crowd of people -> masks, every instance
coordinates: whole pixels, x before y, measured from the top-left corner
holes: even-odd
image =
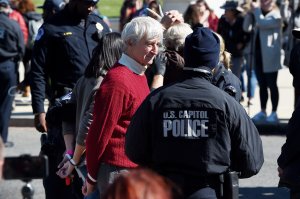
[[[23,90],[26,97],[30,89],[35,128],[44,135],[40,152],[49,158],[49,175],[43,179],[46,199],[73,198],[100,199],[136,198],[141,199],[153,198],[180,199],[228,198],[227,175],[233,170],[238,178],[248,178],[259,173],[264,161],[262,142],[254,124],[259,123],[278,124],[277,108],[279,99],[277,82],[278,72],[282,66],[281,55],[284,48],[291,54],[289,62],[294,79],[295,93],[295,112],[289,124],[287,141],[278,160],[281,185],[290,187],[294,198],[299,195],[298,189],[289,184],[284,171],[299,153],[290,158],[290,151],[294,143],[290,140],[295,137],[292,126],[296,126],[298,111],[296,103],[300,93],[296,83],[299,45],[296,40],[284,42],[283,21],[292,21],[294,12],[289,1],[261,0],[257,2],[227,0],[221,7],[225,13],[219,18],[209,5],[209,1],[199,0],[191,2],[183,14],[175,10],[163,11],[159,1],[153,0],[125,0],[120,11],[119,31],[113,32],[107,19],[97,12],[96,5],[99,0],[46,0],[42,6],[43,14],[38,14],[31,0],[0,0],[0,133],[6,148],[14,145],[8,139],[8,126],[14,95],[7,95],[13,86]],[[257,79],[261,111],[251,119],[240,102],[245,100],[243,92],[247,91],[248,107],[252,104]],[[22,61],[25,67],[25,80],[18,83],[18,64]],[[273,111],[268,115],[266,111],[269,90]],[[45,111],[44,100],[49,99],[49,109]],[[247,85],[242,75],[245,69],[248,76]],[[300,38],[300,33],[294,30],[295,38]]]

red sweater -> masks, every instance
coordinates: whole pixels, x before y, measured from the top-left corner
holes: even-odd
[[[86,156],[88,173],[93,179],[97,179],[97,175],[100,165],[102,162],[122,167],[131,168],[138,166],[129,160],[125,153],[125,134],[130,122],[130,121],[138,107],[149,93],[147,82],[145,75],[138,75],[134,73],[126,67],[117,63],[107,74],[102,83],[95,97],[94,114],[94,118],[88,133],[86,141]],[[89,177],[88,179],[89,183],[94,184]]]
[[[23,34],[24,42],[26,44],[27,44],[28,38],[28,29],[25,21],[23,17],[20,12],[19,12],[15,10],[11,10],[13,11],[9,14],[9,18],[14,20],[17,21],[20,27]]]

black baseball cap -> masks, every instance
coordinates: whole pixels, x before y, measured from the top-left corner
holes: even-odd
[[[45,10],[50,10],[54,9],[55,11],[59,11],[63,9],[66,3],[62,0],[45,0],[44,4],[42,6],[38,6],[37,8],[41,8]]]

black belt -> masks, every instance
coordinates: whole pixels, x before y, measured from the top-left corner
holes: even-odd
[[[173,173],[169,173],[166,175],[164,175],[180,187],[183,191],[185,196],[188,196],[200,189],[207,187],[210,187],[214,189],[218,192],[221,190],[219,190],[221,182],[220,179],[220,175],[204,176],[195,176]]]

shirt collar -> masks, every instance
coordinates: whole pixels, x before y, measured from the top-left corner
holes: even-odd
[[[119,63],[127,67],[133,72],[140,75],[143,75],[147,67],[148,66],[143,66],[130,57],[124,53],[123,53],[119,61]]]

